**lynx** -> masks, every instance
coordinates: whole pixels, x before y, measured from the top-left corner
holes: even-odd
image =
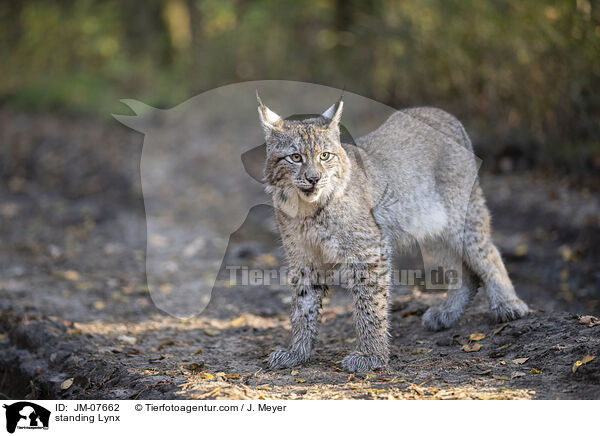
[[[389,362],[389,336],[388,305],[391,271],[390,257],[393,251],[418,246],[434,265],[455,266],[462,269],[461,280],[456,289],[450,289],[443,303],[426,311],[422,320],[424,327],[434,330],[449,328],[457,323],[480,286],[485,289],[491,311],[497,320],[506,321],[524,316],[529,308],[516,294],[500,255],[491,238],[489,213],[476,176],[477,171],[471,143],[461,123],[446,112],[433,108],[415,108],[398,111],[376,130],[350,144],[340,141],[340,123],[343,107],[342,99],[319,116],[302,120],[285,120],[264,105],[257,94],[259,118],[265,135],[267,152],[264,174],[267,192],[272,195],[276,219],[289,265],[292,289],[291,340],[289,348],[275,351],[267,359],[271,368],[293,367],[308,362],[318,330],[322,300],[328,284],[319,278],[340,270],[347,279],[344,284],[353,297],[356,349],[342,360],[342,365],[348,372],[361,372],[384,368]]]

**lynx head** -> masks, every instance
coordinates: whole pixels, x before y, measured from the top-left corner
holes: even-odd
[[[333,195],[344,190],[348,173],[349,160],[340,142],[340,130],[339,126],[343,105],[341,100],[332,106],[320,116],[303,120],[285,120],[265,106],[257,95],[259,117],[266,137],[267,155],[264,175],[267,186],[267,192],[273,194],[275,205],[281,207],[289,213],[291,209],[302,208],[303,204],[316,204],[325,202]]]

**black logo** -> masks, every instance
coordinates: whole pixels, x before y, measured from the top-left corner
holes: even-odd
[[[22,401],[7,405],[2,405],[6,410],[6,428],[9,433],[14,433],[16,428],[23,429],[48,429],[50,415],[50,411],[36,404],[30,402]]]

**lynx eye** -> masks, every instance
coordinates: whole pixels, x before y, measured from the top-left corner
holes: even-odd
[[[301,163],[303,159],[302,160],[302,155],[298,153],[295,153],[288,156],[287,155],[287,160],[293,163]]]
[[[327,161],[331,159],[333,155],[331,153],[327,152],[321,152],[319,156],[321,161]]]

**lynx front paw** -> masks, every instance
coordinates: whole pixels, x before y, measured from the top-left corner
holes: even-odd
[[[423,314],[422,321],[423,326],[432,331],[437,331],[449,328],[456,324],[460,318],[461,314],[460,313],[442,309],[441,307],[431,307]]]
[[[347,371],[352,373],[357,372],[366,372],[370,370],[374,370],[384,368],[387,364],[387,358],[376,355],[367,355],[356,353],[352,353],[344,358],[342,361],[342,367]]]
[[[528,304],[517,298],[512,300],[502,301],[491,306],[491,310],[495,318],[499,322],[505,322],[517,319],[522,317],[526,315],[529,311]]]
[[[308,360],[308,356],[307,358],[299,353],[289,350],[276,350],[269,355],[268,362],[269,368],[276,369],[294,367],[300,365]]]

